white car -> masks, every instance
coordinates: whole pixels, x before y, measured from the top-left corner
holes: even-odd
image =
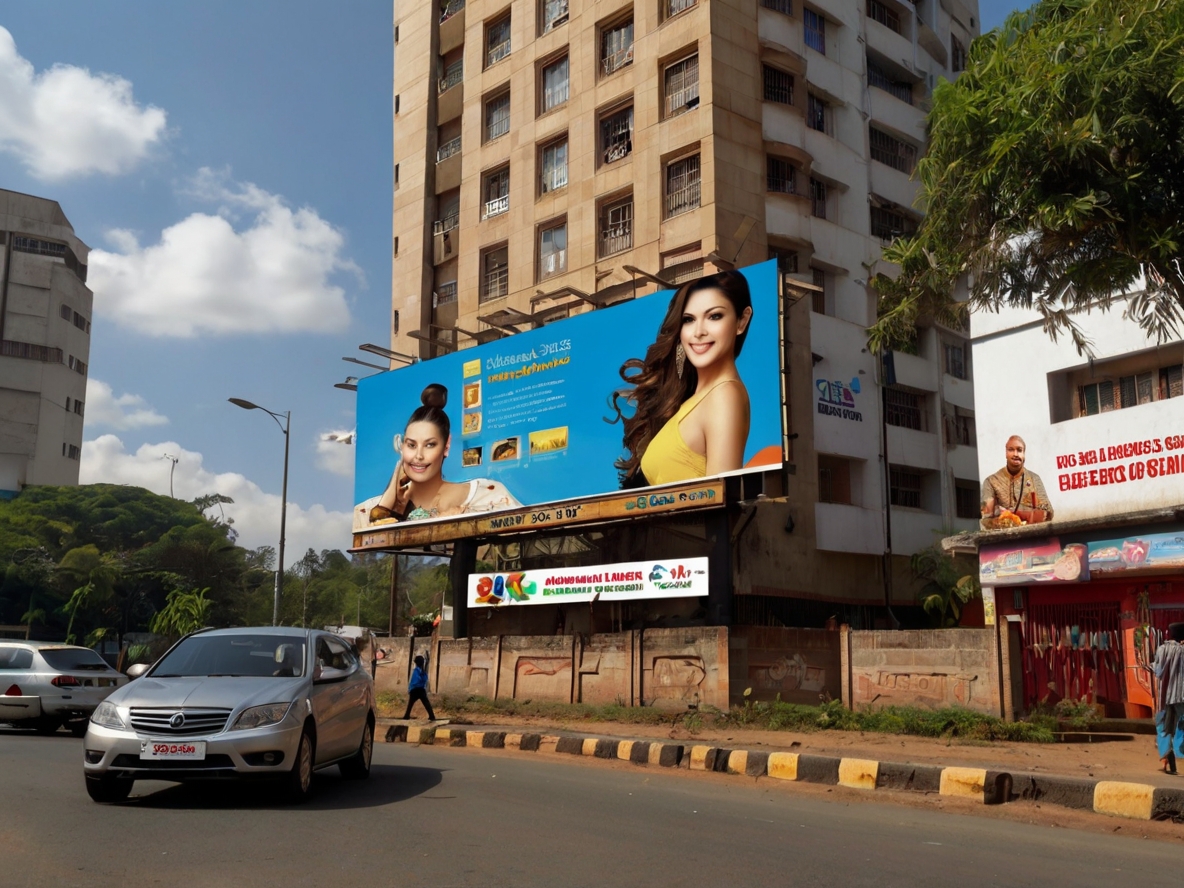
[[[33,641],[0,640],[0,723],[36,729],[39,733],[52,734],[66,723],[79,738],[86,732],[88,718],[103,700],[129,679],[111,667],[93,650],[79,646]]]
[[[309,793],[313,771],[337,764],[345,777],[359,779],[369,776],[375,725],[374,686],[353,648],[341,638],[323,631],[286,627],[201,630],[180,640],[157,662],[95,710],[84,740],[84,772],[88,793],[96,802],[117,802],[126,799],[136,779],[176,781],[267,778],[281,782],[291,799],[300,800]]]

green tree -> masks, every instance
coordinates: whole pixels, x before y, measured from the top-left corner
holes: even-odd
[[[154,616],[150,629],[155,633],[175,639],[207,626],[213,602],[206,598],[209,588],[205,588],[198,590],[188,590],[176,589],[168,594],[165,607]]]
[[[975,566],[961,559],[951,557],[943,553],[937,545],[915,553],[910,560],[911,569],[916,577],[925,583],[917,594],[922,607],[931,617],[938,628],[956,627],[960,622],[963,608],[968,601],[982,595]]]
[[[1180,263],[1184,213],[1184,0],[1042,0],[1026,12],[1013,13],[1002,27],[973,41],[966,71],[954,82],[938,84],[928,120],[928,150],[917,168],[926,215],[915,236],[897,239],[883,254],[901,267],[897,278],[879,274],[874,283],[880,297],[880,318],[871,331],[872,348],[894,348],[908,339],[918,321],[929,317],[950,326],[962,326],[966,308],[997,309],[1004,306],[1036,309],[1049,335],[1067,334],[1081,353],[1089,353],[1090,343],[1072,319],[1079,310],[1109,308],[1116,298],[1146,282],[1126,303],[1125,314],[1159,342],[1179,337],[1184,299],[1184,270]],[[969,276],[970,304],[954,304],[955,283]]]

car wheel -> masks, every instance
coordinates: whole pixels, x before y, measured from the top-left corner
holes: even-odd
[[[339,764],[339,768],[343,777],[358,780],[367,778],[370,773],[374,739],[374,723],[368,719],[364,729],[359,748],[355,755]]]
[[[69,728],[72,735],[77,738],[81,738],[85,736],[87,732],[89,723],[89,719],[84,719],[70,723]]]
[[[135,780],[103,776],[86,776],[85,780],[87,791],[92,800],[98,803],[115,803],[123,801],[128,798]]]
[[[56,734],[62,723],[56,719],[45,717],[37,720],[33,726],[37,734],[45,736]]]
[[[285,779],[284,793],[290,802],[299,802],[305,800],[310,793],[315,759],[315,744],[311,732],[306,728],[302,734],[292,768]]]

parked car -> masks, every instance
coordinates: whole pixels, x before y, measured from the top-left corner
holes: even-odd
[[[277,778],[290,799],[299,801],[309,794],[313,772],[336,764],[346,778],[362,779],[369,776],[375,725],[374,685],[350,644],[325,631],[282,627],[201,630],[182,639],[137,679],[115,692],[94,711],[84,742],[84,770],[87,792],[96,803],[126,800],[136,779],[184,781],[220,779]]]
[[[120,685],[127,683],[129,679],[111,667],[93,650],[79,646],[33,641],[0,640],[0,723],[36,729],[40,733],[53,734],[65,723],[79,738],[85,734],[89,717],[99,704]]]

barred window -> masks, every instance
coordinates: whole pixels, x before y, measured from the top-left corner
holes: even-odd
[[[699,100],[699,56],[695,54],[667,66],[664,73],[665,117],[675,116],[697,107]]]
[[[917,151],[915,147],[874,127],[869,127],[871,157],[877,161],[907,174],[911,174],[915,168]]]
[[[888,386],[884,388],[885,411],[885,418],[888,425],[923,431],[922,400],[920,395],[892,386]]]
[[[632,63],[634,52],[634,23],[632,17],[626,21],[619,22],[603,30],[601,41],[601,65],[603,74],[608,75]]]
[[[980,503],[981,489],[972,482],[955,481],[956,517],[962,519],[976,519],[981,516]]]
[[[603,162],[609,164],[628,156],[632,150],[633,116],[633,105],[602,118],[600,130],[602,144]]]
[[[922,477],[920,472],[890,466],[890,505],[911,508],[921,508]]]
[[[666,197],[665,214],[667,218],[698,208],[700,204],[700,156],[697,154],[668,164],[666,170]]]
[[[763,64],[763,97],[766,101],[770,101],[788,105],[792,105],[794,100],[794,79],[792,75],[779,69]]]
[[[886,243],[890,243],[900,236],[908,236],[914,234],[916,230],[916,222],[912,217],[902,212],[883,207],[871,206],[870,211],[871,234]]]
[[[568,186],[568,141],[566,137],[541,148],[540,157],[540,193],[546,193]]]
[[[806,121],[809,128],[828,134],[832,134],[831,119],[831,109],[829,104],[814,94],[808,93],[808,100]]]
[[[505,244],[484,251],[481,257],[481,278],[479,296],[480,301],[484,302],[506,296],[508,292],[508,248]]]
[[[502,19],[489,24],[486,31],[486,68],[505,58],[510,54],[511,46],[511,19],[508,14]]]
[[[569,98],[569,57],[564,57],[543,68],[541,78],[540,113],[545,113],[567,102]]]
[[[767,192],[791,194],[795,193],[795,169],[790,161],[786,159],[770,155],[767,159]]]
[[[792,0],[761,0],[760,4],[761,6],[781,13],[787,15],[792,15]]]
[[[568,0],[543,0],[543,22],[542,33],[547,33],[568,21],[569,11],[569,5]]]
[[[828,191],[826,183],[811,177],[810,180],[810,192],[812,211],[812,215],[818,218],[827,219],[827,205]]]
[[[633,200],[631,195],[625,198],[606,203],[601,209],[600,220],[599,257],[604,257],[629,250],[633,244]]]
[[[867,0],[867,16],[898,34],[902,33],[900,16],[895,10],[879,0]]]
[[[869,58],[867,62],[867,74],[869,86],[885,91],[896,98],[909,104],[913,104],[913,84],[906,81],[894,79],[883,66]]]
[[[965,357],[965,350],[964,345],[944,343],[945,371],[948,375],[964,380],[968,378]]]
[[[487,101],[485,109],[485,121],[486,141],[491,141],[508,133],[510,126],[510,93],[506,92]]]
[[[507,166],[489,173],[485,176],[483,190],[484,194],[483,213],[483,218],[487,219],[499,215],[508,211],[509,185],[509,167]]]
[[[825,38],[825,19],[818,13],[809,9],[803,9],[804,42],[808,47],[824,55],[826,51]]]
[[[566,244],[567,238],[566,221],[540,230],[539,243],[539,280],[561,273],[566,270]]]
[[[967,61],[967,52],[965,47],[959,39],[955,36],[951,35],[951,72],[958,73],[965,70]]]

